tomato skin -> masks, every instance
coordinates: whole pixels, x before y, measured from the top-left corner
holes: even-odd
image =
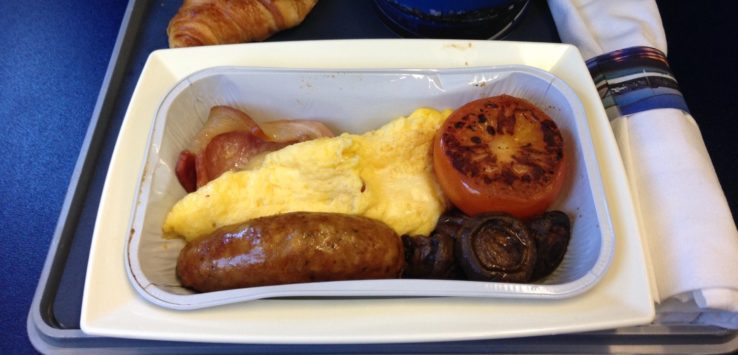
[[[444,140],[444,134],[448,137],[449,132],[453,132],[452,126],[459,123],[459,118],[471,114],[485,113],[484,105],[489,105],[489,97],[471,102],[461,107],[451,115],[437,133],[433,143],[433,159],[434,171],[440,185],[451,203],[468,215],[472,216],[486,212],[505,212],[519,218],[527,218],[545,212],[557,198],[564,184],[567,166],[560,134],[557,127],[556,132],[561,145],[558,160],[554,159],[551,173],[546,177],[545,181],[530,188],[521,189],[507,188],[513,184],[504,185],[498,182],[490,183],[474,177],[466,175],[454,167],[453,158],[449,151],[456,147]],[[503,96],[503,103],[507,100],[516,99],[508,96]],[[539,110],[534,114],[548,117]]]

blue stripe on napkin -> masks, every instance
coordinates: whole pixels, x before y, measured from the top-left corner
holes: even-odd
[[[610,120],[648,110],[662,108],[674,108],[689,112],[687,105],[679,89],[678,83],[671,73],[665,54],[659,50],[651,47],[640,46],[627,48],[603,54],[587,61],[587,65],[601,98]]]

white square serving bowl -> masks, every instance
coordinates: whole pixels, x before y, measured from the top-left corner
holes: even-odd
[[[334,343],[440,341],[524,336],[592,330],[647,323],[653,318],[653,302],[640,233],[616,144],[598,96],[578,51],[570,45],[482,41],[413,40],[362,40],[256,44],[156,51],[150,56],[134,93],[116,145],[102,197],[92,244],[83,300],[81,326],[88,334],[145,339],[261,343]],[[528,65],[550,72],[570,86],[583,105],[596,159],[606,186],[605,197],[614,236],[612,260],[603,277],[587,291],[576,296],[559,299],[466,297],[422,297],[262,299],[191,311],[174,310],[156,305],[144,299],[127,279],[125,246],[130,236],[130,219],[142,165],[147,153],[142,140],[151,132],[157,111],[167,93],[182,79],[200,70],[225,65],[235,66],[356,70],[395,68],[440,69],[508,65]]]

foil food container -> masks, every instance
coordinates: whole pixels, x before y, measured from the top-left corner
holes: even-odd
[[[522,298],[547,300],[574,297],[588,290],[601,280],[611,261],[614,248],[614,235],[602,176],[583,107],[575,93],[561,80],[543,70],[521,65],[444,69],[340,69],[281,69],[238,67],[216,67],[194,73],[177,83],[164,98],[157,112],[147,141],[146,157],[140,169],[140,179],[130,221],[130,233],[125,250],[127,275],[133,287],[141,297],[159,306],[171,309],[196,309],[272,297],[403,297],[420,296]],[[566,155],[570,157],[566,182],[558,199],[551,208],[565,211],[572,220],[572,237],[564,260],[552,274],[539,282],[526,284],[452,280],[397,279],[319,282],[257,287],[202,293],[197,293],[182,286],[176,276],[175,270],[178,254],[186,243],[181,239],[163,239],[161,228],[168,211],[186,193],[177,180],[174,170],[179,153],[184,150],[207,119],[210,108],[216,105],[229,105],[243,110],[257,121],[284,119],[319,119],[337,132],[361,133],[376,129],[395,118],[408,115],[419,107],[456,108],[474,99],[501,94],[508,94],[529,100],[548,114],[558,124],[566,143]]]

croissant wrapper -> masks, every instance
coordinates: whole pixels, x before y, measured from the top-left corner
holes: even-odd
[[[171,20],[167,29],[170,48],[262,41],[280,31],[296,26],[301,23],[317,2],[317,0],[185,0],[177,13]]]

